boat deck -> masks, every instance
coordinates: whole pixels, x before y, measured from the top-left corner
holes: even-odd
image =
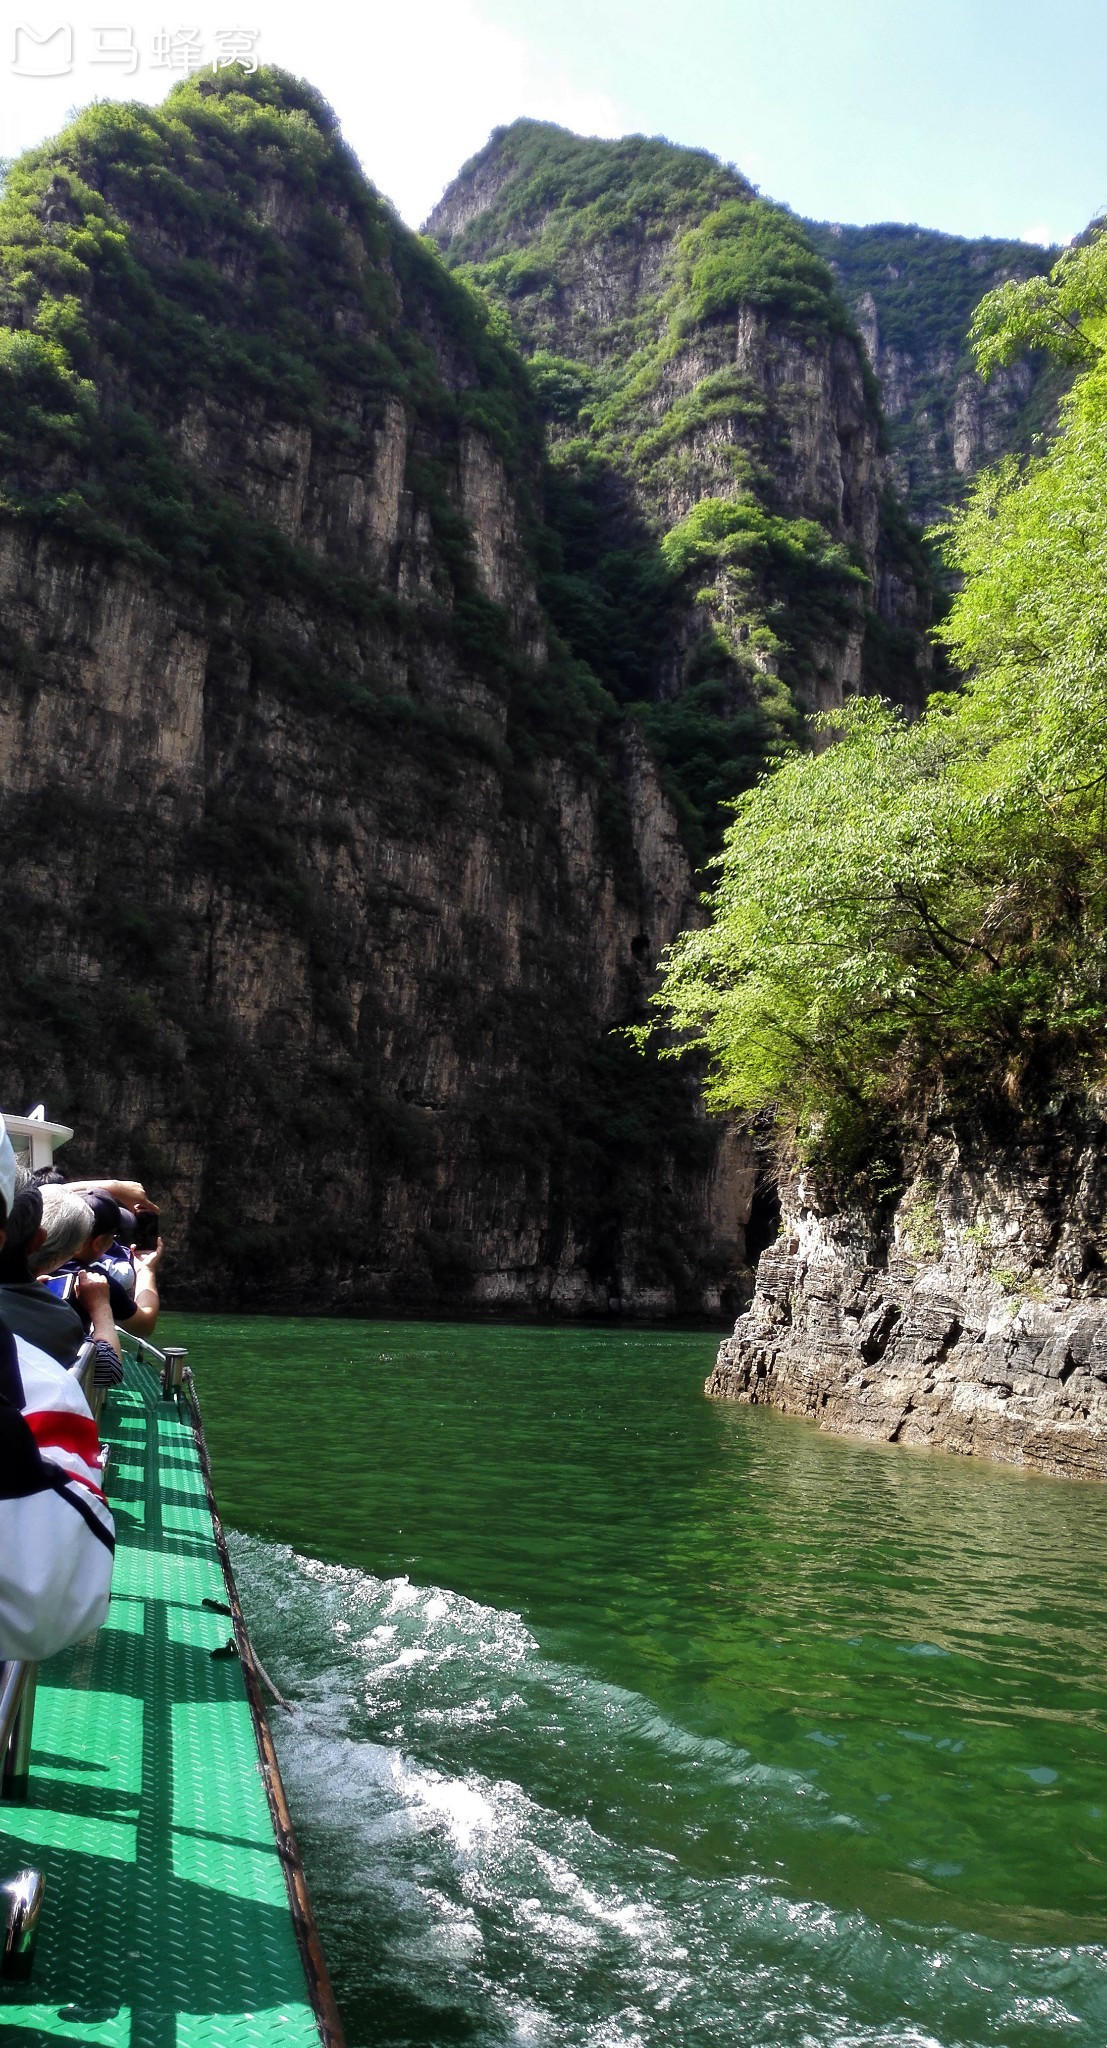
[[[267,1737],[238,1654],[225,1654],[233,1623],[201,1602],[227,1602],[228,1592],[200,1452],[186,1406],[161,1397],[159,1376],[148,1364],[128,1358],[125,1383],[106,1400],[100,1432],[111,1448],[106,1487],[117,1525],[117,1553],[108,1621],[94,1637],[40,1667],[28,1802],[0,1805],[0,1877],[28,1864],[43,1870],[47,1883],[31,1982],[0,1985],[0,2043],[81,2042],[120,2048],[214,2048],[224,2043],[313,2048],[333,2038],[317,2018],[285,1867],[296,1861],[290,1833],[279,1844],[259,1741]]]

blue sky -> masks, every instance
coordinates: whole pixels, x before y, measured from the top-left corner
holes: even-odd
[[[1102,0],[1055,0],[1049,10],[1025,0],[711,0],[597,0],[484,0],[486,18],[506,25],[526,14],[530,47],[553,65],[575,73],[585,51],[589,84],[625,106],[629,126],[703,146],[740,165],[767,193],[814,217],[850,221],[905,219],[961,232],[1069,238],[1107,201],[1107,7]]]
[[[908,220],[963,233],[1065,241],[1107,204],[1107,0],[1055,0],[1049,12],[1021,0],[661,0],[364,0],[355,15],[332,0],[237,0],[216,10],[205,0],[191,46],[204,65],[216,60],[231,27],[252,24],[256,54],[311,78],[333,102],[368,174],[417,225],[465,157],[480,147],[493,126],[525,113],[600,135],[642,131],[710,150],[735,163],[767,193],[812,217],[845,221]],[[159,99],[175,77],[163,40],[164,0],[61,0],[49,7],[27,0],[0,30],[0,153],[9,154],[56,130],[70,108],[98,95]],[[32,43],[14,44],[21,23],[42,40],[62,27],[72,33],[72,64],[48,77]]]

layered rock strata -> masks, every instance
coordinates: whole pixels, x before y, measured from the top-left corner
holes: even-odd
[[[807,1417],[828,1431],[993,1458],[1071,1477],[1107,1479],[1107,1299],[1104,1294],[1107,1200],[1103,1124],[1095,1113],[1026,1141],[987,1145],[981,1134],[935,1138],[923,1149],[895,1211],[884,1215],[862,1209],[827,1214],[800,1179],[786,1190],[782,1234],[761,1256],[753,1302],[721,1347],[707,1393]]]

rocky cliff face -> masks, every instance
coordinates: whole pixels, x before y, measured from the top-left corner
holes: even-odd
[[[327,1307],[390,1304],[583,1313],[714,1313],[741,1279],[752,1178],[744,1146],[698,1111],[691,1086],[640,1060],[611,1030],[641,1012],[658,952],[697,910],[691,867],[643,735],[551,632],[536,590],[544,467],[541,432],[522,370],[472,299],[366,187],[319,100],[288,80],[266,73],[246,85],[189,81],[161,109],[98,107],[12,173],[0,222],[5,428],[0,536],[0,829],[6,892],[3,1101],[41,1100],[80,1129],[72,1166],[143,1174],[166,1203],[174,1297]]]
[[[975,240],[899,225],[856,227],[810,223],[811,238],[829,262],[853,312],[880,387],[896,491],[915,518],[925,525],[941,520],[979,469],[1028,444],[1033,434],[1050,426],[1064,381],[1055,367],[1040,359],[1022,361],[983,383],[973,368],[968,347],[969,323],[980,298],[1003,282],[1046,272],[1059,251],[985,238]]]
[[[803,1415],[830,1431],[996,1458],[1074,1477],[1107,1479],[1107,1200],[1102,1108],[1053,1103],[1034,1130],[976,1125],[934,1132],[917,1149],[895,1207],[830,1209],[800,1178],[785,1186],[782,1233],[760,1258],[754,1302],[722,1346],[707,1392]]]
[[[797,222],[708,155],[656,141],[587,142],[544,124],[522,121],[496,135],[448,191],[427,224],[451,264],[504,310],[531,365],[561,478],[570,478],[594,515],[585,548],[575,525],[563,522],[564,558],[548,583],[552,611],[583,630],[582,649],[615,693],[656,707],[644,720],[675,792],[718,823],[717,803],[750,783],[805,713],[826,710],[865,688],[917,705],[928,685],[929,572],[890,496],[879,403],[860,339],[826,269]],[[623,674],[618,636],[605,628],[605,604],[620,579],[604,558],[634,565],[621,585],[645,659]],[[726,772],[706,790],[682,729],[692,715]],[[674,573],[667,606],[657,604],[657,565]],[[632,607],[645,589],[654,609]]]

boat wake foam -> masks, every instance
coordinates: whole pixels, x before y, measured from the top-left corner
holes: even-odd
[[[801,1827],[857,1827],[854,1817],[835,1813],[811,1776],[759,1766],[741,1749],[673,1726],[649,1701],[547,1657],[523,1620],[448,1592],[314,1560],[254,1538],[234,1537],[231,1552],[261,1656],[302,1710],[274,1730],[350,2040],[549,2044],[554,2048],[733,2048],[946,2048],[988,2042],[1030,2048],[1068,2027],[1074,2038],[1107,2039],[1107,1960],[1100,1949],[1021,1948],[1015,1992],[1009,1944],[961,1933],[884,1923],[796,1896],[757,1855],[782,1804]]]

